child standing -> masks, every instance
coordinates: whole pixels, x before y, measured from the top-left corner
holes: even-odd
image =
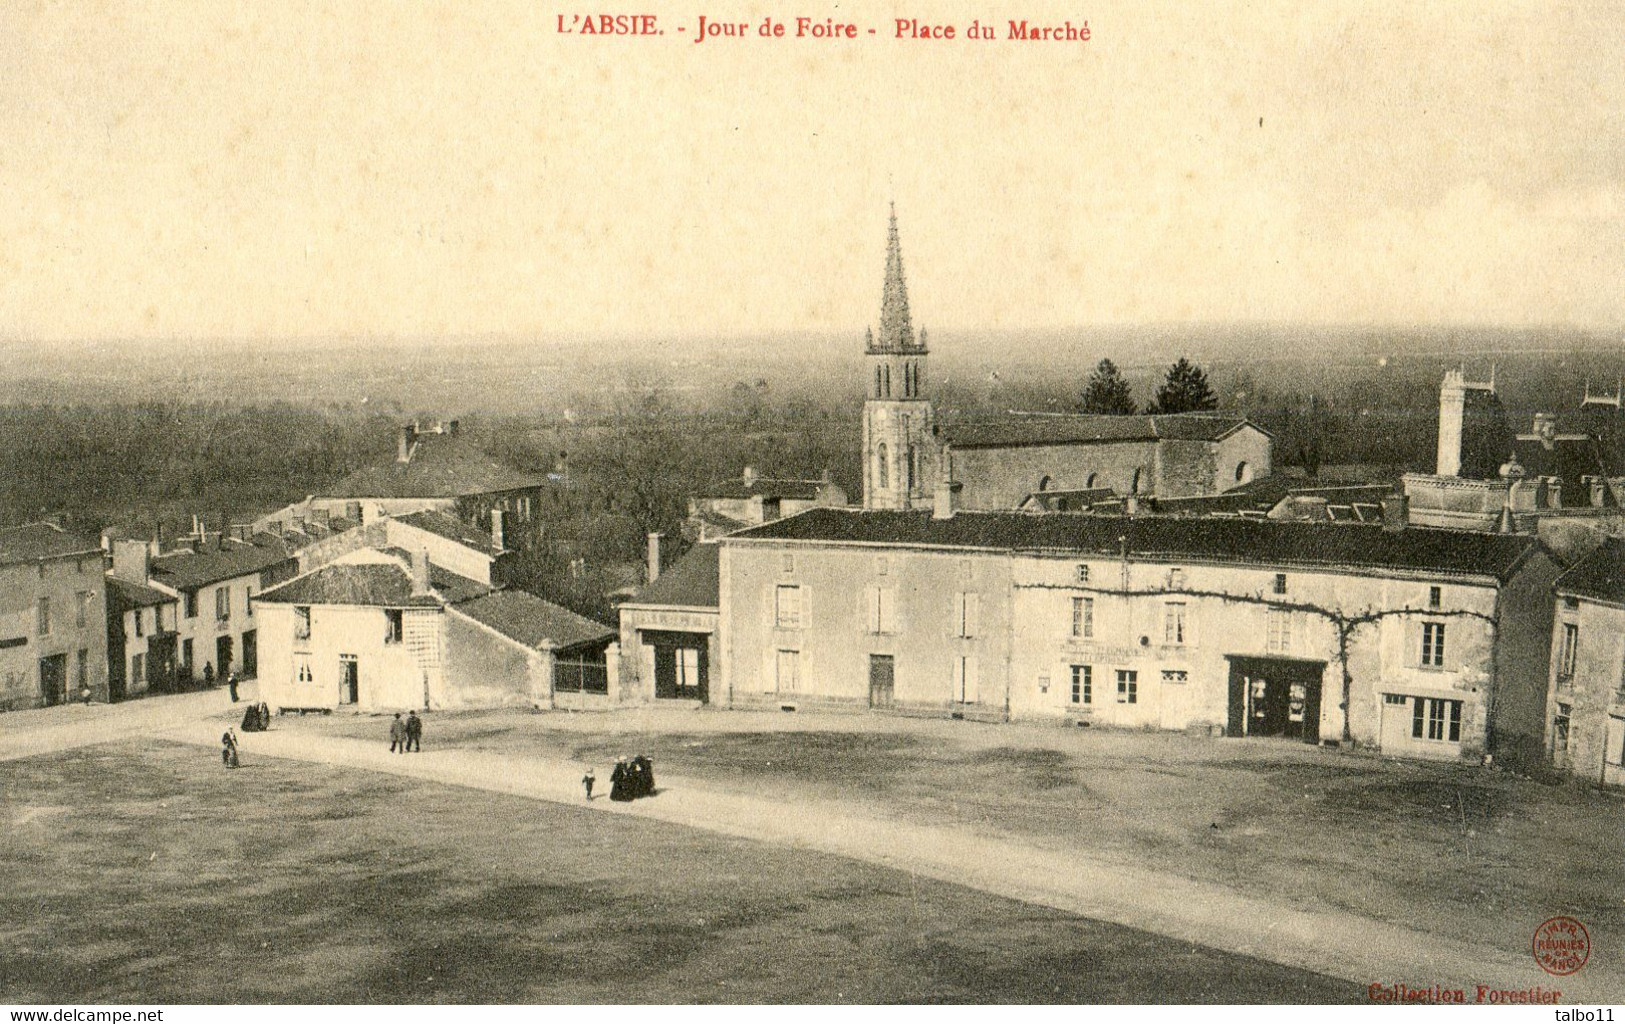
[[[581,781],[584,788],[585,798],[589,803],[593,797],[593,789],[596,781],[594,769],[589,766]]]

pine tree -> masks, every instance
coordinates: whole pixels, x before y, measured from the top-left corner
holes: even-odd
[[[1092,374],[1083,393],[1082,404],[1084,413],[1115,415],[1130,415],[1137,410],[1131,393],[1130,386],[1110,359],[1103,358]]]
[[[1217,409],[1217,399],[1207,381],[1205,372],[1182,357],[1168,369],[1164,383],[1158,388],[1155,400],[1145,411],[1155,414],[1172,414]]]

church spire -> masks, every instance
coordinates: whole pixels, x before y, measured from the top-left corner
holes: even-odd
[[[884,286],[877,344],[878,351],[906,351],[916,349],[906,291],[895,208],[895,203],[891,204]]]

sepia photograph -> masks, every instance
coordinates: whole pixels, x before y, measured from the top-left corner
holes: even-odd
[[[0,994],[11,1021],[186,1021],[206,1008],[358,1008],[566,1006],[1092,1005],[1123,1019],[1169,1019],[1167,1006],[1507,1006],[1600,1024],[1625,981],[1625,2],[1160,0],[648,0],[629,6],[502,0],[14,0],[0,7]]]

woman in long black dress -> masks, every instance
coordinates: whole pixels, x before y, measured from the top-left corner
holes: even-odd
[[[631,786],[632,781],[629,767],[625,758],[618,758],[611,775],[611,783],[610,800],[618,802],[628,802],[635,798]]]
[[[650,796],[656,791],[651,760],[642,754],[633,759],[633,767],[637,774],[638,784],[638,796]]]

